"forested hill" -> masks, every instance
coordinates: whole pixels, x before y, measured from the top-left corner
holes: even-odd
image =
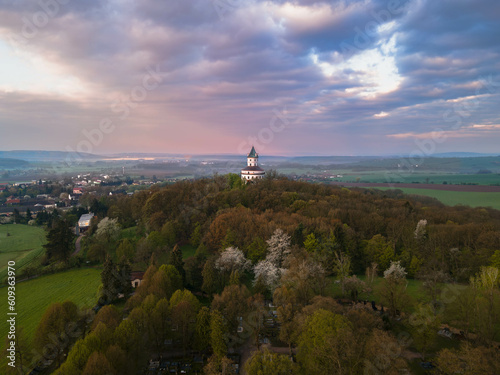
[[[265,257],[265,240],[271,236],[275,229],[280,228],[292,236],[292,243],[316,254],[327,262],[335,249],[345,252],[351,256],[354,272],[363,273],[368,265],[375,261],[384,270],[392,260],[400,260],[412,277],[425,268],[440,269],[456,280],[467,280],[483,265],[487,265],[495,250],[500,248],[500,211],[486,208],[448,207],[431,198],[405,196],[400,192],[385,192],[361,189],[351,189],[292,181],[282,178],[270,178],[256,184],[242,185],[236,174],[179,183],[138,193],[131,197],[105,197],[101,199],[101,216],[117,217],[124,228],[139,223],[139,228],[146,232],[171,233],[179,241],[191,241],[197,246],[201,244],[211,253],[229,246],[237,246],[254,262]],[[425,232],[420,236],[415,232],[419,222]],[[152,254],[145,252],[144,259]]]

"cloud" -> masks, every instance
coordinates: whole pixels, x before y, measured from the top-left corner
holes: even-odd
[[[449,140],[441,145],[444,151],[465,148],[478,150],[500,138],[499,128],[475,129],[474,124],[498,124],[500,48],[498,44],[500,5],[489,0],[441,2],[418,0],[389,2],[380,0],[338,1],[289,0],[275,1],[258,0],[238,1],[221,0],[223,17],[213,1],[202,0],[161,2],[150,0],[136,2],[95,0],[62,4],[56,0],[45,2],[58,5],[48,12],[36,2],[19,0],[0,4],[0,40],[12,52],[1,55],[10,73],[0,73],[1,121],[7,130],[0,141],[0,149],[19,148],[45,128],[46,147],[61,149],[78,141],[82,131],[97,126],[102,118],[112,118],[119,128],[94,151],[117,151],[236,152],[237,145],[269,125],[274,110],[286,107],[293,113],[301,113],[300,120],[291,123],[266,146],[268,152],[296,150],[297,139],[301,141],[305,152],[359,154],[369,153],[404,152],[411,137],[424,137],[441,128],[450,133]],[[158,67],[161,80],[159,87],[146,91],[143,100],[134,100],[150,70]],[[460,143],[467,134],[474,134],[475,143]],[[117,108],[128,106],[129,114],[123,119]]]

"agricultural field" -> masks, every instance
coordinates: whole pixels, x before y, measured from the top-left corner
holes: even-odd
[[[100,275],[101,270],[92,268],[87,268],[67,271],[51,275],[44,276],[17,284],[16,287],[16,298],[17,326],[22,327],[29,341],[33,339],[35,330],[43,314],[48,306],[52,303],[68,300],[72,301],[80,308],[90,308],[94,306],[97,300],[97,295],[100,284],[101,284]],[[7,323],[5,318],[0,323],[0,340],[3,344],[7,330]],[[3,286],[0,290],[0,301],[7,301],[7,288]]]
[[[407,188],[400,188],[400,190],[407,194],[416,195],[421,195],[435,198],[447,205],[453,206],[458,205],[467,205],[473,207],[489,207],[500,210],[500,192],[478,192],[456,191],[437,190],[431,189]],[[389,188],[377,188],[380,189],[386,190]]]
[[[44,253],[43,245],[46,243],[46,232],[40,227],[17,224],[0,225],[0,282],[3,282],[7,274],[7,261],[16,261],[16,269],[18,273],[25,266],[31,264],[35,264]]]
[[[403,172],[399,173],[394,171],[388,172],[379,172],[381,171],[359,173],[354,171],[339,171],[334,173],[343,175],[334,181],[353,182],[386,183],[405,183],[436,184],[444,184],[463,185],[467,184],[482,185],[500,185],[500,175],[496,174],[468,174],[446,173],[411,173]]]

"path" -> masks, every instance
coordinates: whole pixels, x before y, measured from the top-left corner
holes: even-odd
[[[72,255],[73,256],[77,255],[80,252],[81,248],[81,240],[84,236],[84,234],[80,234],[80,235],[77,239],[75,243],[75,250]]]

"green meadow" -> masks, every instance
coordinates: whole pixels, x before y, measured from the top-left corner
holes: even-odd
[[[44,312],[49,305],[56,302],[73,301],[79,308],[92,308],[96,303],[98,290],[101,283],[100,276],[101,270],[92,268],[87,268],[67,271],[41,277],[16,284],[16,311],[18,315],[16,316],[17,327],[22,327],[29,341],[33,339],[36,328]],[[5,318],[0,321],[0,339],[3,344],[7,329],[7,323]],[[0,296],[1,306],[7,306],[3,301],[7,301],[7,288],[3,286],[0,290]]]
[[[40,227],[16,224],[5,224],[0,226],[0,282],[3,282],[7,274],[7,263],[10,261],[16,261],[15,267],[18,273],[21,271],[22,267],[35,262],[42,256],[44,251],[43,246],[46,241],[46,232]]]

